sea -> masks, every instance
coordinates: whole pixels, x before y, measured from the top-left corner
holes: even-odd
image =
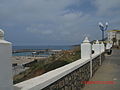
[[[48,49],[53,50],[69,50],[73,48],[75,46],[69,45],[62,46],[64,45],[60,46],[56,45],[58,46],[13,46],[12,49],[14,50],[27,49],[40,50],[44,50]],[[13,53],[13,56],[28,56],[32,55],[32,52],[24,52],[20,53]],[[46,56],[50,54],[48,54],[41,54],[41,56]]]

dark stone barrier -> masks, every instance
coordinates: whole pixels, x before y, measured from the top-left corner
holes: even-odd
[[[89,81],[90,77],[90,60],[89,62],[75,70],[67,75],[56,81],[50,85],[43,89],[41,90],[81,90],[81,87],[82,89],[85,85],[86,84],[82,82],[87,81]],[[92,74],[93,76],[99,67],[100,65],[100,58],[101,60],[101,64],[105,58],[104,53],[103,53],[99,56],[98,56],[92,60]]]

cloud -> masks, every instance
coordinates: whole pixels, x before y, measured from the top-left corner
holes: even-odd
[[[102,15],[108,14],[106,13],[113,14],[110,12],[114,12],[115,8],[117,11],[117,8],[120,8],[120,0],[94,0],[95,2],[94,3],[97,8],[98,8],[98,13],[100,14],[104,14]]]
[[[27,31],[33,33],[33,34],[42,35],[40,34],[45,35],[49,35],[53,33],[52,30],[47,30],[43,29],[41,30],[40,28],[34,27],[29,27],[28,26]]]
[[[120,1],[118,0],[68,0],[0,0],[0,24],[1,28],[6,29],[7,37],[7,39],[11,41],[16,44],[19,43],[23,44],[28,43],[41,44],[40,42],[47,44],[76,44],[80,43],[85,35],[90,35],[88,36],[92,38],[90,39],[100,39],[101,35],[99,28],[97,25],[100,20],[104,23],[106,21],[110,22],[109,29],[116,27],[120,28],[119,24],[120,20],[119,16],[120,12],[119,13],[120,5],[119,7]],[[17,35],[15,34],[20,33]]]
[[[63,15],[64,19],[70,20],[74,20],[79,18],[83,15],[82,14],[81,12],[71,12]]]

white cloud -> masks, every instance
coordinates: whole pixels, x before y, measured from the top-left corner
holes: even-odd
[[[44,28],[45,25],[43,24],[38,25],[40,24],[36,25],[34,25],[30,27],[27,27],[26,29],[28,32],[29,34],[29,32],[37,35],[49,35],[53,33],[53,31],[48,28]]]
[[[115,9],[120,8],[120,0],[94,0],[95,2],[94,3],[98,9],[98,14],[103,14],[104,15],[108,13],[110,14],[110,12],[115,12],[113,11],[114,9],[115,7]],[[113,13],[111,13],[111,14],[112,14]]]
[[[80,12],[69,12],[71,13],[64,14],[63,18],[64,16],[64,19],[71,20],[75,20],[81,17],[82,15],[82,13]]]
[[[85,34],[86,34],[93,38],[97,37],[98,40],[101,35],[99,29],[99,27],[97,27],[98,22],[101,21],[108,21],[111,26],[111,22],[113,26],[115,23],[115,27],[118,27],[119,25],[119,21],[120,21],[119,17],[120,11],[119,13],[120,5],[120,0],[91,0],[91,2],[95,4],[92,5],[95,5],[97,9],[94,8],[95,11],[91,13],[91,11],[85,12],[84,13],[84,8],[92,8],[95,6],[91,7],[87,7],[90,6],[88,0],[0,0],[1,1],[0,6],[0,25],[6,27],[11,30],[6,31],[9,32],[11,35],[12,30],[17,31],[19,30],[20,33],[18,34],[22,34],[24,32],[29,37],[33,37],[33,38],[37,36],[38,40],[42,40],[44,37],[44,41],[49,41],[48,39],[58,42],[57,40],[61,41],[62,44],[62,42],[69,43],[77,43],[81,40],[82,40]],[[12,39],[17,37],[17,34],[15,37],[14,34]],[[25,42],[29,41],[25,38],[24,41]],[[79,4],[83,6],[79,8]],[[74,8],[76,5],[78,8]],[[87,4],[83,5],[82,4],[86,3]],[[25,35],[22,36],[25,37],[27,36]],[[118,10],[116,9],[114,8],[118,8]],[[34,38],[33,42],[35,40]],[[84,5],[89,5],[87,6]]]

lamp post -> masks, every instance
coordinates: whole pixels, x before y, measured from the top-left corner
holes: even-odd
[[[104,41],[104,33],[107,29],[108,25],[108,22],[104,23],[106,24],[104,25],[100,22],[99,21],[99,25],[101,32],[102,30],[102,41]]]

